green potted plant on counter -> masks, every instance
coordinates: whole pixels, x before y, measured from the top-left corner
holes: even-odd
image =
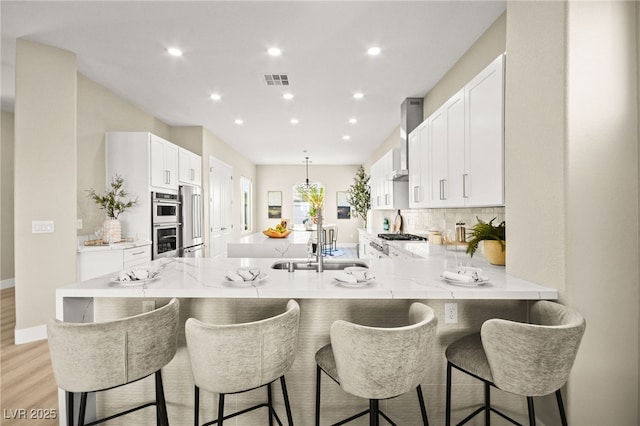
[[[471,228],[467,235],[468,236],[466,252],[472,256],[478,248],[480,242],[484,240],[484,253],[489,263],[496,265],[506,265],[506,228],[504,220],[498,225],[492,224],[496,218],[494,218],[488,222],[484,222],[477,217],[478,223]]]
[[[367,222],[367,213],[370,208],[370,188],[369,184],[370,176],[367,176],[362,165],[360,165],[353,180],[354,180],[354,184],[349,187],[347,201],[356,213],[364,222],[364,228],[366,228]]]
[[[106,212],[107,218],[103,224],[103,240],[108,243],[116,243],[121,241],[121,225],[118,219],[120,214],[137,203],[137,199],[133,200],[125,198],[130,194],[124,189],[124,178],[117,174],[111,179],[110,188],[107,188],[104,195],[98,194],[93,188],[89,190],[89,197],[102,209]]]

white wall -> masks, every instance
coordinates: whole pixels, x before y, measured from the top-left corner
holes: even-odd
[[[568,7],[567,133],[566,268],[566,301],[587,317],[587,329],[569,388],[570,415],[573,423],[583,425],[638,425],[638,387],[638,332],[640,297],[640,282],[638,236],[638,131],[637,6],[635,2],[571,2]],[[601,241],[593,230],[594,224],[603,224],[608,236]]]
[[[18,39],[16,58],[15,147],[15,213],[16,342],[20,342],[23,337],[28,339],[33,328],[41,325],[55,315],[54,293],[56,288],[75,281],[76,270],[75,251],[77,247],[76,236],[76,59],[73,53]],[[54,232],[45,234],[31,234],[32,220],[54,220]]]
[[[257,232],[279,224],[279,219],[268,219],[267,196],[268,191],[282,191],[283,204],[282,209],[283,218],[293,218],[293,185],[304,182],[306,178],[306,166],[276,166],[258,165],[257,170],[257,184],[255,188]],[[337,191],[347,191],[352,184],[358,168],[358,165],[342,166],[309,165],[309,179],[314,182],[322,183],[325,188],[324,223],[336,224],[338,228],[338,243],[356,243],[358,239],[357,228],[363,226],[360,219],[337,219]]]
[[[1,112],[0,131],[0,282],[14,278],[14,176],[14,114],[6,111]]]
[[[109,131],[147,131],[169,140],[169,126],[109,91],[105,88],[82,75],[78,74],[77,100],[78,104],[77,115],[77,217],[83,220],[83,227],[76,232],[80,235],[91,234],[101,227],[105,219],[105,213],[88,196],[88,190],[94,188],[99,192],[103,191],[106,185],[105,166],[105,133]]]
[[[637,11],[635,2],[528,2],[512,1],[507,6],[507,97],[506,142],[507,222],[509,226],[509,272],[558,289],[561,302],[575,308],[586,317],[587,327],[567,389],[568,422],[579,425],[638,425],[639,284],[638,209],[638,128]],[[540,414],[546,422],[557,421],[554,404],[549,402]]]

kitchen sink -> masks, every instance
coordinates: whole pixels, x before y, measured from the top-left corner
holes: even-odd
[[[291,259],[289,260],[284,260],[276,261],[271,267],[271,269],[288,270],[290,269],[290,264],[293,264],[293,270],[317,270],[317,265],[315,260],[309,263],[304,259]],[[368,262],[351,259],[345,259],[343,260],[325,260],[323,263],[323,270],[344,270],[345,268],[354,266],[361,267],[368,267]]]

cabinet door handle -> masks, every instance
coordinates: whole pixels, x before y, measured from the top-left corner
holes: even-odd
[[[132,256],[141,255],[139,254],[143,254],[145,253],[144,249],[143,251],[140,251],[131,253]]]
[[[468,198],[467,189],[467,180],[469,175],[465,173],[462,177],[463,177],[463,198]]]
[[[170,184],[170,172],[169,170],[165,170],[165,184]]]
[[[191,176],[190,178],[193,182],[195,179],[195,169],[191,168],[190,170]]]
[[[441,179],[440,182],[440,200],[446,200],[445,193],[445,185],[446,179]]]

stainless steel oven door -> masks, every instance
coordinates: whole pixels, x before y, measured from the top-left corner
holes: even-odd
[[[152,222],[154,225],[158,224],[173,223],[178,223],[180,214],[180,203],[177,199],[177,194],[175,199],[171,198],[162,198],[159,196],[173,196],[173,194],[168,194],[152,193]]]
[[[152,229],[153,235],[153,248],[152,259],[155,259],[165,257],[177,257],[178,255],[179,244],[180,224],[176,223],[170,224],[154,224]]]

